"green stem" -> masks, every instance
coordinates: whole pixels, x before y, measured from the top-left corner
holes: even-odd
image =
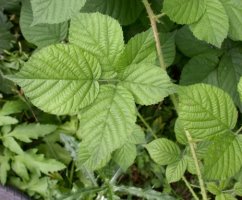
[[[111,179],[110,181],[110,185],[111,183],[112,185],[115,184],[118,178],[122,173],[122,169],[120,168],[119,168]]]
[[[197,174],[198,178],[201,191],[201,192],[203,199],[204,200],[208,200],[208,199],[205,186],[202,176],[201,171],[199,166],[199,162],[197,157],[196,154],[194,145],[193,140],[189,132],[190,131],[185,130],[186,136],[188,140],[189,145],[191,150],[192,156],[194,161]]]
[[[146,121],[138,111],[137,114],[139,118],[146,127],[148,131],[152,134],[152,135],[156,140],[158,138],[154,131],[152,129]]]
[[[242,130],[242,126],[236,131],[235,135],[238,135]]]
[[[198,196],[196,194],[192,188],[190,184],[187,180],[185,176],[183,176],[182,179],[185,183],[185,184],[189,190],[195,200],[199,200]]]

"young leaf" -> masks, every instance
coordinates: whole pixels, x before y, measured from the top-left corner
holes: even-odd
[[[114,0],[94,0],[96,1],[91,0],[87,0],[86,4],[85,5],[82,9],[83,10],[80,11],[89,13],[90,12],[99,12],[110,16],[118,20],[120,24],[124,25],[128,25],[134,22],[138,17],[143,9],[142,1],[138,0],[131,0],[133,1],[127,0],[118,1]]]
[[[74,44],[80,47],[85,50],[90,52],[96,56],[101,64],[102,68],[102,72],[109,72],[114,70],[115,64],[123,50],[124,46],[123,35],[122,29],[118,22],[114,19],[108,16],[103,15],[99,13],[94,13],[90,14],[84,13],[82,13],[73,18],[72,18],[70,26],[69,35],[69,39],[70,43]]]
[[[85,160],[86,160],[85,165],[90,169],[97,169],[100,164],[106,162],[108,157],[110,157],[112,152],[120,147],[125,143],[127,136],[131,134],[136,121],[135,104],[133,98],[130,92],[124,88],[120,86],[107,85],[103,85],[100,89],[100,93],[92,106],[90,106],[82,111],[80,115],[80,125],[79,138],[81,138],[83,142],[80,145],[81,150],[79,152],[79,160]]]
[[[67,0],[69,1],[63,0],[31,0],[31,4],[33,11],[33,15],[34,17],[32,26],[33,25],[46,23],[49,24],[54,24],[66,21],[79,12],[80,10],[84,5],[86,1],[87,0]]]
[[[47,24],[39,24],[34,26],[32,25],[33,17],[32,9],[31,7],[30,0],[23,0],[22,2],[23,4],[21,9],[20,20],[20,25],[21,31],[23,35],[27,41],[36,45],[40,48],[44,47],[51,44],[57,43],[61,41],[66,37],[68,29],[68,25],[67,23],[55,24],[51,25]]]
[[[182,159],[173,163],[168,165],[166,169],[166,176],[168,183],[176,182],[180,180],[184,174],[186,170],[187,166],[187,160],[184,158],[182,158]]]
[[[30,99],[32,103],[41,109],[47,112],[59,115],[76,113],[80,109],[92,103],[97,96],[99,89],[99,85],[97,81],[101,73],[101,68],[98,61],[90,54],[73,45],[60,44],[47,47],[34,54],[24,66],[18,74],[11,78],[22,87],[25,93]]]
[[[9,115],[22,112],[24,110],[28,107],[27,106],[24,102],[20,100],[15,100],[17,101],[7,101],[3,106],[0,111],[0,115],[2,116],[5,115]]]
[[[12,170],[19,176],[24,180],[29,180],[29,173],[26,167],[23,162],[19,159],[14,159],[11,164]]]
[[[5,156],[0,155],[0,181],[3,186],[6,183],[7,179],[7,174],[10,169],[10,165],[9,163],[10,159],[9,157],[5,155]]]
[[[229,18],[229,37],[234,40],[242,40],[242,34],[240,28],[242,25],[242,2],[239,0],[221,0],[222,3],[224,7]]]
[[[151,157],[154,161],[160,165],[168,165],[177,161],[179,161],[180,153],[181,153],[179,147],[173,142],[167,139],[163,138],[161,139],[157,139],[146,145],[146,147]]]
[[[134,96],[136,103],[143,105],[148,105],[157,103],[161,101],[167,96],[175,92],[175,88],[173,84],[171,82],[169,77],[165,71],[155,65],[149,64],[139,63],[141,64],[137,64],[129,65],[125,70],[125,71],[119,74],[121,82],[119,84],[128,89]]]
[[[3,145],[13,152],[17,154],[22,154],[23,152],[23,150],[22,149],[13,137],[6,135],[2,138]]]
[[[222,90],[213,86],[208,85],[204,84],[195,84],[195,85],[184,87],[180,87],[179,94],[179,106],[178,110],[179,114],[179,119],[183,128],[189,130],[191,135],[193,139],[204,139],[218,135],[228,132],[235,127],[237,120],[237,111],[233,102],[229,95]]]
[[[207,179],[214,180],[218,180],[230,178],[238,172],[242,165],[242,138],[241,136],[237,136],[237,137],[232,134],[228,133],[230,134],[225,134],[218,137],[212,141],[210,146],[206,152],[210,152],[205,156],[204,165],[204,174]]]
[[[43,137],[48,134],[52,133],[56,128],[56,126],[54,125],[33,124],[32,124],[23,124],[19,125],[11,132],[7,135],[13,137],[23,142],[28,143],[32,142],[32,139],[38,139],[39,137]]]
[[[220,48],[223,41],[226,37],[228,33],[229,29],[229,26],[228,17],[223,6],[219,0],[206,0],[206,9],[204,14],[201,19],[197,22],[195,23],[190,25],[190,28],[193,33],[198,39],[203,40],[204,40],[209,43],[214,45],[219,48]]]
[[[167,14],[172,20],[179,24],[190,24],[195,22],[199,20],[202,15],[204,14],[206,6],[205,2],[207,2],[204,0],[164,0],[163,8],[163,12]]]
[[[15,118],[8,116],[0,116],[0,126],[9,125],[13,124],[17,124],[18,122],[19,121]]]

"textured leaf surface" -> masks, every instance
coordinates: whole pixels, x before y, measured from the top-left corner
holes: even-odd
[[[123,34],[121,27],[117,21],[110,17],[98,13],[86,14],[83,13],[79,14],[71,20],[69,35],[69,39],[70,43],[74,44],[94,54],[99,60],[102,66],[102,72],[109,72],[114,70],[114,65],[122,52],[124,47]]]
[[[22,112],[24,110],[28,107],[26,105],[23,101],[19,100],[15,100],[17,101],[7,101],[3,106],[0,111],[0,116],[7,115],[9,115]]]
[[[224,7],[229,18],[229,37],[234,40],[242,40],[242,33],[240,27],[242,27],[242,2],[239,0],[221,0],[222,3]]]
[[[231,50],[223,56],[220,62],[218,69],[218,78],[220,87],[225,91],[230,94],[235,103],[240,109],[242,112],[242,105],[240,101],[239,95],[237,90],[237,86],[242,75],[242,50],[236,48]]]
[[[18,122],[19,121],[15,118],[8,116],[0,116],[0,126],[9,125],[13,124],[17,124]]]
[[[217,56],[210,53],[208,54],[202,54],[194,57],[190,59],[186,65],[184,67],[182,71],[180,82],[181,85],[188,85],[196,83],[206,83],[211,84],[216,86],[220,85],[218,83],[217,66],[219,62],[218,56]]]
[[[56,24],[52,25],[44,24],[40,24],[33,26],[32,27],[33,15],[31,7],[30,2],[29,0],[23,0],[23,3],[21,11],[20,20],[20,25],[21,31],[23,35],[27,41],[36,45],[41,48],[51,44],[57,43],[63,40],[66,36],[68,28],[68,24],[66,23]]]
[[[118,0],[120,1],[114,0],[87,0],[86,4],[85,5],[82,10],[84,12],[98,12],[109,15],[110,16],[116,19],[123,25],[127,25],[133,23],[138,17],[143,9],[142,1],[138,0],[131,0],[133,1],[127,0]]]
[[[240,100],[242,103],[242,76],[239,81],[238,87],[239,97],[240,95]]]
[[[232,195],[230,194],[222,193],[218,195],[215,197],[215,200],[237,200],[237,198],[236,198]]]
[[[101,73],[101,68],[97,60],[93,56],[73,45],[57,44],[59,45],[53,45],[45,48],[33,55],[20,71],[13,79],[22,87],[25,93],[30,99],[33,104],[46,112],[49,112],[55,114],[71,114],[76,112],[80,109],[92,103],[96,97],[99,90],[99,85],[97,81]]]
[[[180,180],[184,174],[186,170],[187,166],[187,160],[183,158],[184,159],[182,159],[178,161],[168,165],[166,169],[166,176],[168,183],[176,182]]]
[[[154,65],[150,64],[146,64],[142,63],[143,64],[137,64],[129,65],[121,75],[120,73],[120,77],[121,81],[120,84],[124,87],[128,89],[134,95],[136,103],[143,105],[148,105],[157,103],[164,99],[164,98],[170,94],[174,93],[174,86],[171,82],[169,77],[165,71],[158,67]]]
[[[229,131],[234,128],[237,120],[237,111],[232,100],[229,95],[222,90],[213,86],[208,85],[204,84],[198,84],[190,86],[184,87],[180,87],[179,94],[179,119],[183,127],[188,130],[194,139],[204,139],[218,135]]]
[[[11,131],[8,135],[13,137],[23,142],[28,143],[32,142],[32,139],[37,139],[51,133],[52,132],[56,129],[56,126],[54,125],[33,124],[20,124],[22,125],[18,125],[12,132]]]
[[[173,142],[167,139],[163,138],[161,139],[157,139],[146,145],[146,147],[151,157],[154,161],[160,165],[166,165],[170,164],[179,160],[180,154],[181,153],[179,147]]]
[[[15,39],[14,38],[12,34],[11,34],[9,30],[11,27],[12,26],[10,22],[8,22],[8,20],[6,16],[4,15],[2,11],[0,11],[0,52],[1,54],[3,50],[7,50],[11,48],[12,47],[11,42],[11,41]]]
[[[242,165],[242,138],[241,136],[237,136],[237,137],[232,134],[225,134],[227,135],[222,135],[213,140],[207,152],[204,162],[204,170],[205,176],[206,178],[211,180],[224,179],[230,178],[238,172]]]
[[[99,164],[105,162],[112,152],[120,147],[125,143],[127,136],[131,134],[132,131],[135,124],[136,117],[135,110],[135,104],[132,96],[130,92],[124,88],[120,86],[105,85],[101,87],[100,92],[98,96],[93,105],[83,111],[80,115],[80,128],[78,137],[82,139],[81,148],[83,150],[82,146],[86,147],[85,148],[85,153],[79,151],[79,160],[82,160],[87,168],[92,169],[96,169],[102,164]]]
[[[17,154],[22,154],[23,152],[23,151],[19,145],[14,138],[7,135],[2,138],[3,145],[13,152]]]
[[[223,6],[219,0],[206,0],[206,9],[204,14],[201,19],[197,22],[193,24],[189,25],[193,33],[198,39],[203,40],[220,48],[223,41],[226,37],[228,33],[229,29],[229,26],[228,17]]]
[[[54,24],[66,21],[76,14],[77,14],[84,5],[86,1],[87,0],[67,0],[69,1],[63,0],[31,0],[31,4],[32,6],[34,19],[33,21],[33,25],[46,23],[49,24]]]
[[[165,0],[163,6],[163,11],[174,21],[179,24],[190,24],[195,22],[198,21],[205,11],[206,6],[205,1],[206,0]]]

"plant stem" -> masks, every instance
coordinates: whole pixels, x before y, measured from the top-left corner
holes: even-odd
[[[147,11],[151,24],[156,45],[156,48],[157,52],[160,65],[165,71],[166,67],[164,60],[163,54],[160,42],[159,35],[156,23],[157,16],[154,13],[148,1],[149,0],[143,0],[143,3]]]
[[[199,165],[198,159],[196,155],[195,149],[192,138],[189,132],[190,131],[185,130],[186,136],[188,140],[189,145],[191,150],[192,156],[194,161],[197,174],[198,178],[201,191],[201,192],[203,199],[204,200],[208,200],[206,191],[204,182],[202,176],[201,171]]]
[[[138,111],[137,114],[139,118],[146,127],[148,131],[149,131],[152,135],[156,140],[158,138],[154,131],[152,129],[143,117]]]
[[[185,176],[183,176],[182,179],[185,183],[185,184],[191,193],[192,195],[195,200],[199,200],[198,196],[196,194],[192,188],[190,184],[187,180]]]
[[[236,131],[235,135],[238,135],[242,130],[242,126]]]
[[[111,179],[110,182],[110,184],[115,184],[118,178],[122,173],[122,170],[123,169],[119,168]]]

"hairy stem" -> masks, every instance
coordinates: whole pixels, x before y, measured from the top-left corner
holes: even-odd
[[[191,136],[189,132],[190,131],[185,130],[186,136],[188,140],[189,145],[191,150],[192,156],[194,161],[197,174],[199,182],[200,187],[203,200],[208,200],[205,186],[202,176],[201,171],[199,166],[199,162],[197,157],[196,154],[194,144]]]
[[[185,176],[183,176],[182,179],[189,190],[195,200],[199,200],[198,196],[196,194],[192,188],[190,184],[187,180]]]

